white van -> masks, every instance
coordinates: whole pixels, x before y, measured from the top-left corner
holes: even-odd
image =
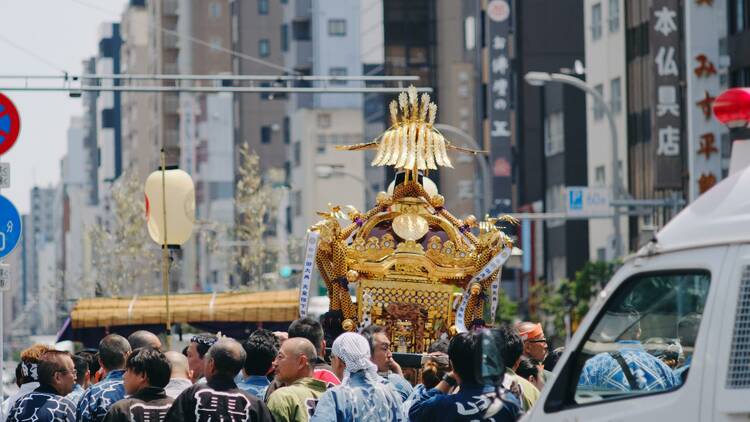
[[[534,408],[525,416],[524,421],[737,421],[750,419],[750,168],[737,172],[704,194],[667,224],[650,243],[628,259],[602,292],[574,335]]]

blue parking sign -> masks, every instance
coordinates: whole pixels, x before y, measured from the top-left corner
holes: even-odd
[[[11,253],[18,243],[21,236],[22,228],[20,215],[12,202],[5,197],[0,195],[0,258],[4,257]]]
[[[569,210],[583,210],[583,189],[571,189],[569,192]]]

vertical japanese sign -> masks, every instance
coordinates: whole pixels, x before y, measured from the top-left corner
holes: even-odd
[[[509,37],[511,21],[511,8],[508,0],[493,0],[488,3],[486,12],[487,20],[486,28],[489,65],[487,90],[490,148],[490,166],[492,173],[492,192],[493,202],[490,211],[495,213],[512,211],[512,162],[510,108],[511,104],[511,75],[509,51]]]
[[[655,147],[654,189],[682,189],[682,162],[683,148],[681,123],[682,115],[682,103],[680,85],[680,25],[678,0],[653,0],[650,19],[650,47],[654,81],[655,109],[652,113],[652,137]]]
[[[727,32],[725,15],[719,11],[726,10],[726,0],[685,0],[685,20],[686,24],[685,39],[686,50],[685,73],[687,82],[686,99],[686,119],[688,165],[689,173],[689,200],[693,200],[716,184],[723,176],[721,135],[727,131],[712,115],[712,106],[715,98],[721,91],[720,81],[718,73],[719,57],[719,39],[726,37]]]

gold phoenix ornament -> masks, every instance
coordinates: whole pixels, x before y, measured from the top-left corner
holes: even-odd
[[[410,170],[435,170],[440,166],[452,168],[452,163],[447,153],[448,149],[469,153],[481,153],[485,151],[477,151],[453,145],[434,127],[437,111],[437,105],[430,101],[430,95],[424,92],[419,99],[416,88],[412,85],[407,91],[400,94],[397,101],[393,100],[389,106],[391,127],[382,134],[379,139],[372,142],[347,146],[336,146],[340,150],[361,150],[377,148],[377,154],[370,165],[377,166],[391,165],[397,169]]]

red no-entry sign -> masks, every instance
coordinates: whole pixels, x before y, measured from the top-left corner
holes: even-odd
[[[20,118],[17,109],[10,99],[1,93],[0,94],[0,156],[6,152],[13,146],[17,139],[20,129]]]

